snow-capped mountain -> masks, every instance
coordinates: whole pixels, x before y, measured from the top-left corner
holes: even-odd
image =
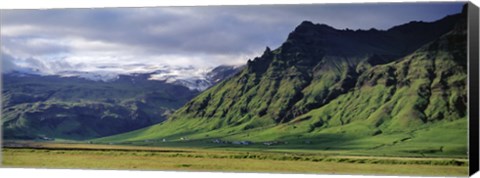
[[[230,66],[222,65],[211,69],[196,69],[192,67],[184,68],[178,68],[175,70],[164,70],[158,71],[150,76],[150,80],[161,80],[166,82],[184,86],[191,90],[195,90],[202,91],[219,82],[232,76],[242,69],[244,66]]]
[[[244,66],[236,66],[222,65],[217,67],[216,67],[209,71],[206,75],[207,78],[214,84],[231,77],[232,76],[239,72]]]
[[[42,72],[40,69],[22,68],[18,70],[8,72],[13,73],[18,76],[23,74],[47,76],[76,77],[96,81],[108,82],[117,80],[122,75],[130,76],[141,75],[149,75],[148,80],[154,80],[187,87],[191,90],[202,91],[219,82],[231,76],[239,71],[244,66],[229,66],[223,65],[213,68],[197,68],[190,66],[184,67],[160,65],[156,66],[148,66],[137,64],[119,67],[109,67],[97,68],[94,70],[80,71],[82,70],[71,70],[57,71],[53,73]]]

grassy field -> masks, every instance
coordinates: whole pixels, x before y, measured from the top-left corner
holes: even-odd
[[[92,140],[93,142],[106,144],[111,143],[167,147],[184,147],[184,145],[195,147],[208,148],[221,146],[206,143],[214,139],[219,139],[232,142],[244,140],[253,142],[254,144],[244,147],[250,149],[271,149],[298,150],[302,151],[319,150],[325,151],[330,150],[334,150],[342,152],[342,154],[356,154],[379,156],[398,156],[421,157],[466,157],[467,153],[467,139],[468,131],[466,126],[468,125],[466,117],[453,121],[443,121],[421,126],[412,131],[406,131],[386,132],[376,135],[369,133],[372,129],[366,124],[358,123],[332,127],[323,129],[318,131],[308,131],[308,124],[304,125],[283,125],[245,130],[242,129],[242,125],[237,126],[206,131],[195,130],[209,124],[201,119],[193,119],[188,122],[178,121],[168,121],[163,123],[126,133]],[[288,144],[282,144],[266,147],[262,143],[272,141],[288,142]],[[190,138],[187,145],[183,139],[182,138]],[[162,139],[167,139],[166,143],[161,142]],[[153,141],[148,143],[144,141]]]
[[[167,170],[202,171],[256,172],[305,173],[337,174],[416,175],[457,176],[466,176],[468,171],[468,160],[460,158],[425,158],[403,157],[359,156],[337,154],[333,152],[294,152],[290,150],[277,150],[241,149],[201,148],[148,147],[142,146],[79,144],[51,143],[43,142],[39,143],[22,142],[4,145],[2,152],[2,166],[11,167],[71,168],[106,169]]]

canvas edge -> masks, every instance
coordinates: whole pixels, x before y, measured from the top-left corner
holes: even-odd
[[[479,50],[479,9],[474,3],[470,2],[468,4],[468,48],[469,76],[468,74],[469,80],[469,113],[469,166],[469,175],[471,176],[476,173],[479,169],[479,105]]]
[[[3,165],[3,150],[2,152],[3,146],[3,112],[1,108],[3,108],[3,75],[1,75],[3,68],[3,59],[1,59],[1,55],[0,56],[0,167],[4,166]],[[0,16],[2,16],[4,12],[4,10],[2,9],[0,9]],[[2,46],[2,42],[3,42],[0,35],[0,46]],[[2,21],[0,17],[0,24],[2,24],[1,21]],[[0,52],[1,53],[1,50]]]

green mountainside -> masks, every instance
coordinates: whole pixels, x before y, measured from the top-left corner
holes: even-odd
[[[340,30],[324,25],[302,22],[279,48],[272,50],[267,48],[262,56],[249,61],[241,72],[203,92],[172,114],[167,121],[144,129],[96,140],[112,142],[126,142],[165,138],[172,141],[179,141],[185,139],[203,141],[218,139],[233,141],[245,140],[257,143],[277,141],[277,148],[336,150],[349,149],[377,151],[381,150],[389,152],[411,154],[427,154],[466,155],[467,146],[467,99],[466,16],[465,11],[460,14],[449,16],[433,23],[413,22],[395,27],[385,31],[373,30]]]

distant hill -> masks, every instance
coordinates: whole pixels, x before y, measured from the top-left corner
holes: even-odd
[[[65,77],[53,75],[45,76],[14,71],[3,75],[2,106],[2,124],[4,139],[31,139],[48,138],[82,140],[112,135],[130,131],[159,123],[165,120],[167,116],[198,94],[198,90],[193,90],[180,83],[155,80],[150,80],[152,73],[143,74],[121,75],[112,80],[94,80],[104,76],[98,76],[93,73],[67,73],[72,77]],[[205,79],[208,87],[229,77],[234,73],[238,71],[238,67],[220,66],[207,73]],[[196,85],[193,83],[188,86]]]

